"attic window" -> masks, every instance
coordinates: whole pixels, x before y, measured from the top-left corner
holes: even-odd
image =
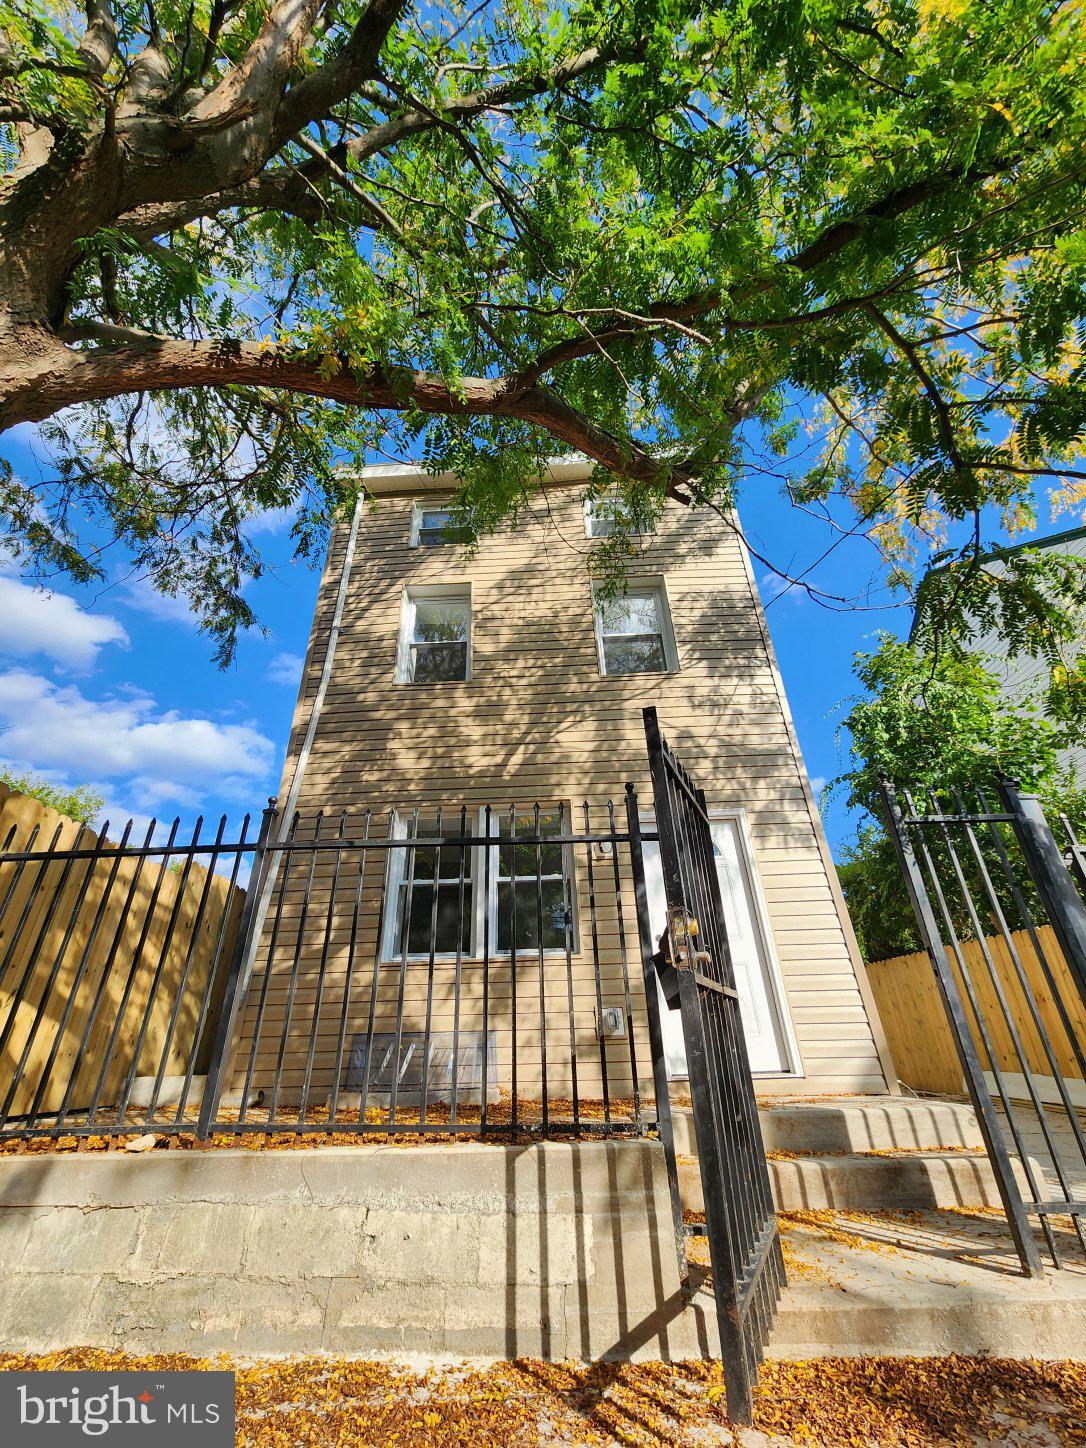
[[[454,526],[452,509],[444,506],[433,507],[422,505],[415,505],[412,518],[411,545],[419,547],[432,547],[441,546],[454,541],[450,533]]]
[[[586,496],[584,500],[585,534],[589,538],[600,538],[610,536],[621,528],[635,536],[650,535],[654,530],[650,527],[636,527],[631,524],[625,501],[617,494],[609,494],[603,497]]]

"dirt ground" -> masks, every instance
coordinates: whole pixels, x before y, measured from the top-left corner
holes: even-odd
[[[558,1365],[535,1360],[414,1370],[388,1363],[315,1358],[245,1363],[174,1356],[137,1357],[91,1349],[75,1349],[46,1356],[0,1355],[0,1370],[56,1369],[161,1370],[225,1366],[237,1370],[238,1439],[243,1448],[292,1448],[313,1445],[419,1448],[487,1448],[491,1445],[666,1445],[682,1448],[731,1443],[746,1448],[784,1448],[792,1444],[906,1448],[970,1444],[1028,1445],[1035,1448],[1086,1443],[1086,1365],[963,1358],[859,1358],[767,1363],[761,1370],[754,1429],[733,1429],[727,1421],[719,1363]]]

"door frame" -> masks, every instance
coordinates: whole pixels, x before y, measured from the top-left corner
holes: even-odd
[[[775,1015],[785,1063],[780,1070],[752,1071],[752,1075],[760,1081],[804,1080],[806,1076],[768,910],[754,852],[747,811],[743,806],[716,806],[709,803],[707,811],[711,822],[726,821],[735,823],[739,847],[739,862],[753,905],[753,923],[765,971],[770,1010]],[[639,813],[642,829],[652,833],[656,828],[654,811],[650,808]],[[685,1075],[669,1075],[669,1081],[683,1081],[689,1078]]]

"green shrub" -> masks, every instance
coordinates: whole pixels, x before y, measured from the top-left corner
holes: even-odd
[[[10,767],[0,765],[0,782],[15,792],[34,799],[63,815],[87,825],[94,824],[104,803],[104,797],[87,785],[70,789],[55,785],[42,778],[25,771],[20,773]]]
[[[844,722],[850,736],[850,766],[828,787],[827,798],[847,791],[847,805],[860,813],[855,838],[841,846],[836,857],[839,877],[865,961],[878,960],[921,949],[913,912],[892,843],[886,833],[878,781],[882,770],[901,792],[909,791],[922,809],[929,805],[932,792],[953,807],[956,790],[968,802],[982,789],[990,803],[996,804],[995,781],[1000,774],[1016,779],[1024,791],[1037,793],[1053,831],[1062,839],[1061,814],[1081,833],[1086,827],[1086,792],[1069,767],[1061,763],[1059,751],[1077,738],[1072,728],[1048,715],[1036,699],[1007,700],[998,678],[980,656],[950,648],[935,656],[914,645],[883,635],[875,652],[856,656],[855,672],[866,693],[852,701]],[[945,880],[954,876],[941,842],[937,836],[927,842]],[[1030,910],[1037,911],[1035,892],[1023,871],[1018,883]],[[1001,897],[1006,893],[998,860],[990,860],[990,874]],[[966,936],[972,933],[971,922],[963,916],[954,923]],[[1012,901],[1000,898],[1009,919],[1016,915]],[[979,838],[986,855],[992,847],[986,831]],[[1009,836],[1006,843],[1014,860],[1018,856]]]

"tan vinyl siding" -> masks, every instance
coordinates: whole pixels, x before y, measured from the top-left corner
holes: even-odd
[[[877,1031],[831,886],[826,852],[742,545],[727,521],[672,505],[632,572],[665,581],[680,666],[675,674],[600,677],[580,488],[554,487],[540,516],[482,541],[473,557],[454,547],[410,548],[411,503],[426,494],[425,481],[401,495],[384,496],[363,516],[336,657],[298,800],[300,811],[435,806],[593,804],[593,826],[604,827],[609,798],[624,828],[624,785],[633,782],[645,811],[651,804],[641,709],[656,704],[663,729],[716,808],[745,808],[800,1055],[800,1078],[781,1079],[781,1089],[814,1093],[885,1089]],[[462,682],[410,686],[394,682],[404,586],[469,582],[472,590],[472,679]],[[600,1073],[584,856],[578,851],[575,878],[580,949],[570,964],[578,999],[577,1050],[581,1093],[590,1093]],[[334,538],[322,585],[284,773],[284,798],[320,676],[348,530],[341,528]],[[569,1064],[566,960],[548,956],[548,1084],[556,1094]],[[621,1003],[624,989],[610,860],[595,861],[606,1003]],[[350,1032],[365,1030],[374,957],[379,884],[375,874],[365,893],[356,971],[367,980],[352,1010]],[[508,960],[491,966],[490,1005],[498,1034],[499,1073],[507,1071],[511,1033]],[[522,958],[518,967],[517,1040],[538,1041],[538,981]],[[629,893],[624,899],[628,972],[638,1020],[641,968]],[[610,1088],[620,1094],[631,1089],[626,1042],[610,1042],[607,1049]],[[339,924],[329,956],[326,990],[339,1001],[345,960],[345,925]],[[396,972],[382,971],[374,1028],[393,1028]],[[288,1066],[300,1078],[308,1041],[308,1013],[296,1008],[300,1023],[289,1035]],[[330,1072],[339,1020],[322,1012],[317,1059]],[[318,962],[304,951],[296,1002],[313,1001]],[[287,976],[277,963],[267,993],[281,1023]],[[418,1011],[426,970],[409,973],[406,1002]],[[435,1002],[445,1002],[452,968],[438,964]],[[465,995],[482,992],[477,966],[464,970]],[[277,1025],[258,1050],[261,1063],[278,1049]],[[642,1085],[650,1072],[645,1042],[638,1039]],[[435,1005],[434,1027],[444,1029],[445,1006]]]

